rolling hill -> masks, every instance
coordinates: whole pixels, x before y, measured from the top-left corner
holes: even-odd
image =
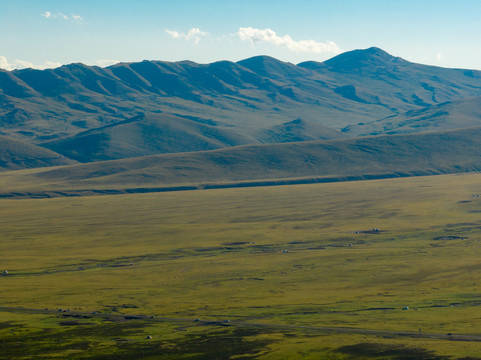
[[[65,139],[41,144],[45,147],[77,161],[84,162],[90,162],[168,153],[189,152],[216,149],[247,144],[260,143],[278,143],[324,139],[333,139],[347,137],[341,133],[318,124],[298,119],[278,125],[266,130],[256,138],[237,132],[234,127],[219,126],[211,120],[163,114],[146,115],[142,114],[125,121],[86,131]]]
[[[2,136],[0,136],[0,171],[24,169],[51,166],[57,166],[77,163],[75,161],[60,155],[50,150],[34,145],[21,141]]]
[[[470,98],[452,101],[417,110],[412,110],[402,114],[388,117],[383,119],[373,121],[360,125],[354,125],[346,127],[343,132],[358,136],[389,134],[412,133],[431,131],[440,131],[454,129],[470,128],[481,126],[481,97]]]
[[[55,69],[0,71],[0,134],[50,148],[81,161],[114,159],[159,153],[206,150],[240,145],[332,139],[348,136],[382,133],[373,123],[397,116],[401,119],[445,103],[481,96],[481,72],[472,70],[448,69],[412,63],[376,48],[346,52],[324,62],[306,62],[296,65],[265,56],[259,56],[237,62],[221,61],[209,64],[199,64],[188,61],[175,62],[147,61],[136,63],[122,63],[105,68],[75,64],[66,65]],[[394,127],[388,133],[417,132],[419,127]],[[458,127],[457,119],[451,118],[441,129],[454,129]],[[422,130],[439,130],[435,123],[426,123]]]
[[[468,129],[435,133],[366,137],[336,140],[260,145],[250,145],[207,151],[158,155],[49,168],[0,174],[0,184],[16,193],[23,192],[30,194],[61,192],[65,194],[78,195],[91,191],[95,193],[178,190],[186,189],[308,183],[441,174],[481,170],[481,128]]]
[[[127,158],[148,155],[222,148],[251,143],[256,140],[239,134],[228,128],[217,126],[213,123],[203,123],[198,118],[194,120],[179,116],[159,114],[147,115],[142,114],[125,121],[82,132],[70,138],[66,138],[58,141],[44,143],[43,146],[80,162],[88,162]]]
[[[470,171],[481,168],[479,157],[481,130],[481,71],[448,69],[412,63],[376,48],[346,52],[324,62],[304,62],[296,65],[265,56],[259,56],[237,62],[222,61],[209,64],[199,64],[188,61],[175,62],[151,61],[118,64],[107,68],[73,64],[43,71],[30,69],[0,72],[0,170],[30,169],[37,167],[56,167],[2,175],[1,179],[8,189],[22,188],[78,190],[138,187],[204,186],[206,182],[211,185],[270,182],[328,181],[389,176],[402,176]]]

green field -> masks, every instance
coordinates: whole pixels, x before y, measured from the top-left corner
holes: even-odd
[[[44,199],[0,200],[0,269],[9,273],[0,277],[0,359],[249,359],[481,359],[481,199],[472,195],[481,194],[481,173],[323,184],[189,191],[167,193]]]

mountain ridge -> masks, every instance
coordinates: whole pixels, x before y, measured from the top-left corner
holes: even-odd
[[[104,68],[76,63],[53,69],[0,71],[0,135],[48,148],[79,161],[85,162],[150,155],[158,153],[199,151],[240,145],[332,139],[380,134],[390,134],[439,130],[436,126],[436,113],[429,110],[441,104],[481,96],[481,71],[449,69],[416,64],[391,55],[378,48],[373,47],[341,54],[321,63],[306,62],[296,65],[267,56],[258,56],[236,62],[222,61],[206,64],[191,62],[146,61],[131,63],[121,63]],[[449,108],[442,130],[452,130],[458,127],[477,126],[476,118],[463,113],[462,106]],[[416,112],[425,112],[427,117],[435,116],[417,127]],[[400,124],[389,127],[385,123],[393,119]],[[145,118],[131,121],[142,113]],[[414,126],[399,126],[408,123]]]

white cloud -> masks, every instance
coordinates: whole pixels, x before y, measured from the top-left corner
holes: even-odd
[[[186,36],[182,34],[181,34],[178,32],[174,30],[165,29],[165,32],[169,34],[172,38],[180,38]]]
[[[42,65],[33,65],[32,68],[39,69],[47,69],[56,68],[61,66],[65,64],[63,64],[58,62],[47,61]]]
[[[11,66],[16,69],[32,68],[34,67],[33,63],[27,61],[21,60],[15,60]]]
[[[201,37],[209,35],[208,34],[208,32],[199,31],[201,30],[198,28],[193,28],[189,30],[185,38],[188,41],[193,41],[196,43],[198,43],[199,42]]]
[[[72,14],[73,21],[74,20],[78,22],[83,22],[84,20],[81,16],[76,14]]]
[[[77,14],[73,14],[70,16],[67,15],[63,13],[52,13],[49,11],[47,11],[44,13],[40,15],[48,19],[57,19],[72,20],[80,23],[84,22],[84,18]]]
[[[60,66],[63,64],[56,62],[46,61],[42,64],[36,65],[28,61],[22,60],[17,59],[10,63],[5,56],[0,56],[0,69],[8,70],[9,71],[17,69],[31,68],[44,70],[43,69],[55,68]]]
[[[6,70],[10,71],[16,69],[21,69],[25,68],[32,67],[33,64],[29,62],[21,60],[16,60],[11,63],[8,61],[6,57],[2,56],[0,56],[0,68]]]
[[[0,56],[0,69],[8,70],[12,70],[10,68],[10,65],[7,60],[4,56]]]
[[[40,70],[56,68],[64,65],[63,63],[48,61],[46,61],[42,64],[33,64],[32,62],[21,60],[14,60],[13,62],[9,62],[6,57],[0,55],[0,69],[9,70],[7,71],[29,68],[37,69]],[[101,59],[94,62],[90,62],[91,65],[96,65],[101,67],[105,67],[116,64],[121,62],[118,60],[105,59]]]
[[[207,32],[202,31],[198,28],[192,28],[186,34],[173,30],[165,29],[165,32],[169,34],[172,38],[177,39],[182,38],[180,39],[184,39],[187,41],[191,41],[197,44],[200,42],[201,38],[209,35],[209,33]]]
[[[115,60],[101,59],[102,60],[97,60],[95,63],[95,65],[102,67],[106,67],[112,65],[120,63],[120,61],[119,60]]]
[[[324,43],[313,40],[306,40],[294,41],[289,35],[279,36],[271,29],[258,29],[250,27],[240,28],[236,34],[240,40],[255,43],[263,42],[285,47],[289,50],[295,52],[318,53],[316,54],[325,53],[331,53],[338,54],[342,52],[342,51],[334,42],[330,41]]]
[[[436,58],[438,62],[441,62],[445,60],[445,56],[444,56],[443,52],[439,52],[438,54],[437,52]]]

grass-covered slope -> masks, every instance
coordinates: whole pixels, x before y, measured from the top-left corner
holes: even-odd
[[[122,122],[86,131],[68,138],[43,144],[43,146],[80,162],[90,162],[166,153],[175,153],[223,148],[256,142],[254,138],[238,134],[229,127],[217,126],[215,122],[206,120],[204,124],[201,119],[192,119],[166,114],[158,114],[146,115],[142,114]]]
[[[76,162],[50,150],[37,146],[21,141],[3,136],[0,136],[0,171],[33,168],[51,166],[67,165],[75,163]]]
[[[451,129],[457,129],[477,127],[481,126],[481,97],[474,97],[465,99],[447,102],[417,110],[412,110],[402,114],[361,124],[346,127],[343,132],[352,136],[388,134],[411,133],[430,131],[441,131]]]
[[[236,147],[210,151],[157,155],[135,158],[59,167],[43,170],[6,174],[0,176],[0,184],[15,184],[16,188],[53,190],[64,189],[124,189],[134,187],[161,187],[170,186],[233,183],[242,182],[255,185],[282,183],[295,183],[309,181],[328,181],[393,176],[426,175],[481,170],[481,128],[464,130],[425,134],[370,137],[352,139]]]
[[[233,145],[330,139],[339,138],[341,129],[356,125],[360,129],[345,133],[351,136],[372,133],[363,129],[363,125],[375,120],[419,110],[443,103],[481,95],[481,71],[450,69],[415,64],[390,55],[378,48],[371,48],[342,54],[324,62],[306,62],[296,65],[265,56],[260,56],[236,62],[222,61],[209,64],[199,64],[188,61],[175,62],[147,61],[136,63],[122,63],[106,68],[92,67],[79,64],[70,64],[56,69],[0,71],[0,134],[22,139],[37,144],[56,142],[68,152],[75,146],[79,159],[95,160],[147,154],[151,151],[169,152],[205,150]],[[175,127],[189,127],[193,137],[203,137],[207,127],[219,128],[220,136],[229,137],[229,141],[195,141],[173,146],[166,141],[167,137],[146,138],[145,141],[156,140],[144,153],[137,148],[114,149],[109,145],[93,152],[88,148],[100,138],[113,142],[123,141],[112,133],[112,126],[119,125],[125,130],[124,122],[135,117],[140,113],[144,113],[147,119],[158,114],[181,118],[167,126],[176,131]],[[192,124],[186,125],[186,119],[204,124],[196,128]],[[94,138],[78,141],[80,137],[95,134]],[[424,130],[436,129],[435,124],[428,124]],[[456,128],[456,122],[450,121],[449,129]]]

